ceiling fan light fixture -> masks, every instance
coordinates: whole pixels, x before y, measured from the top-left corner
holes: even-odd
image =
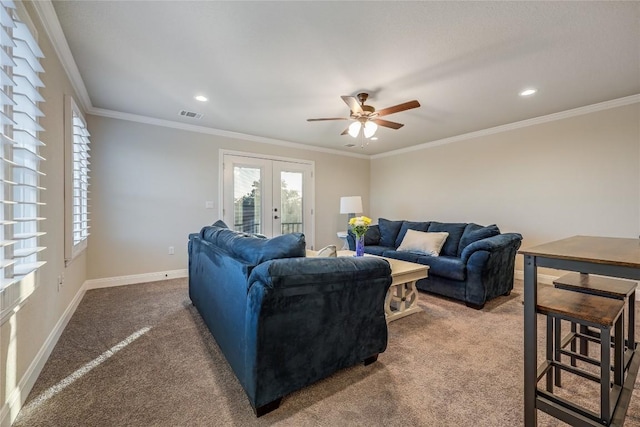
[[[364,125],[364,137],[367,138],[371,138],[376,132],[378,127],[376,123],[369,121],[367,121]]]
[[[362,126],[360,122],[356,121],[349,125],[348,132],[348,133],[351,137],[356,138],[358,135]]]

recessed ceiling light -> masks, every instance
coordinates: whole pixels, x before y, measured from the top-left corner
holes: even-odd
[[[530,88],[532,89],[527,89],[522,91],[519,95],[522,96],[530,96],[536,93],[537,91],[538,90],[534,89]]]
[[[202,95],[198,95],[194,97],[197,101],[204,102],[208,101],[208,98]]]

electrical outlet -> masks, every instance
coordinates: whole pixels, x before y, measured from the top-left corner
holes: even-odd
[[[174,255],[175,251],[174,247],[172,246],[171,245],[168,249],[168,254],[170,255]]]

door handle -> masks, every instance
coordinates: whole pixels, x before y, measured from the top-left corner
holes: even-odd
[[[274,219],[279,219],[279,216],[275,215],[277,216],[274,216]]]

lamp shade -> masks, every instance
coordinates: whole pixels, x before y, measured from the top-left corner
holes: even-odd
[[[352,214],[359,213],[363,212],[361,196],[345,196],[340,198],[340,214]]]
[[[348,133],[351,137],[356,138],[358,135],[362,126],[361,122],[356,121],[351,124],[348,128]]]
[[[365,138],[369,138],[373,136],[377,130],[378,127],[377,124],[371,121],[367,121],[364,125],[364,130],[363,130]]]

